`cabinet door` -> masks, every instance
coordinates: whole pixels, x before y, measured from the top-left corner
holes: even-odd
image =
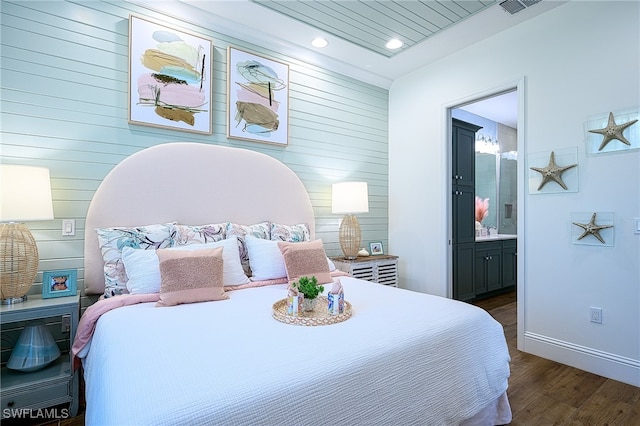
[[[475,297],[474,284],[474,264],[475,242],[468,244],[457,244],[453,246],[453,299],[465,301],[471,300]]]
[[[475,193],[473,188],[463,187],[453,187],[452,204],[453,215],[452,232],[453,243],[475,243]]]
[[[487,255],[486,251],[482,250],[476,249],[474,259],[474,290],[477,295],[482,295],[488,291],[487,278]]]
[[[484,242],[482,243],[477,243],[475,253],[474,261],[475,271],[475,289],[476,295],[481,295],[488,292],[502,288],[502,281],[501,242]]]
[[[452,144],[453,185],[475,187],[475,134],[481,127],[452,118]]]
[[[398,277],[397,260],[390,260],[386,261],[381,261],[377,263],[376,268],[376,282],[380,284],[396,287],[398,286]]]
[[[515,286],[517,283],[517,240],[507,240],[503,242],[502,261],[503,265],[502,272],[503,287]]]
[[[502,253],[500,249],[496,249],[488,252],[486,260],[487,264],[487,290],[490,291],[501,289],[503,287],[502,278]]]

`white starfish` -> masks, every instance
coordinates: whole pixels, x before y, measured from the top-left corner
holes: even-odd
[[[605,244],[604,240],[600,234],[600,230],[614,227],[611,225],[596,225],[595,221],[596,219],[596,213],[594,212],[589,223],[585,224],[573,222],[574,225],[581,227],[585,231],[577,238],[580,240],[588,235],[592,235],[596,238],[602,243]]]
[[[590,130],[588,132],[602,134],[604,137],[598,150],[599,152],[612,140],[616,139],[622,142],[627,145],[631,145],[629,141],[623,136],[624,129],[639,121],[636,119],[620,125],[616,124],[613,113],[611,111],[609,115],[607,128]]]
[[[562,173],[569,169],[577,166],[577,164],[566,166],[558,166],[555,161],[555,154],[552,150],[550,157],[549,162],[547,166],[543,168],[531,167],[531,169],[538,172],[542,174],[542,180],[538,188],[539,191],[547,182],[554,181],[559,184],[562,188],[566,190],[568,189],[561,177]]]

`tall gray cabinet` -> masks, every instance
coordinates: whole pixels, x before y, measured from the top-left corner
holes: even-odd
[[[475,298],[474,279],[475,247],[475,134],[481,127],[453,118],[452,123],[452,216],[453,276],[453,299],[468,300]]]
[[[456,119],[452,119],[452,192],[452,219],[453,299],[467,301],[490,296],[515,287],[517,272],[517,240],[515,236],[501,235],[476,239],[475,228],[475,133],[482,127]]]

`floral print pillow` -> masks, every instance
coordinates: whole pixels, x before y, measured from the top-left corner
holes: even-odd
[[[133,227],[96,228],[99,244],[104,261],[105,283],[105,298],[128,293],[126,285],[128,280],[122,258],[122,248],[129,247],[139,249],[156,250],[160,248],[166,248],[172,246],[171,227],[175,223],[165,223]]]
[[[226,232],[227,238],[237,237],[241,263],[244,271],[247,276],[251,276],[251,271],[249,261],[249,255],[245,239],[245,237],[249,235],[261,239],[270,240],[270,223],[266,221],[252,225],[244,225],[233,223],[228,223],[227,225]]]
[[[190,225],[184,225],[174,224],[171,228],[171,237],[173,242],[173,246],[180,246],[194,244],[202,244],[220,241],[226,239],[226,233],[227,223],[199,225],[198,226]]]
[[[270,239],[273,241],[300,242],[310,240],[310,232],[307,224],[285,225],[281,224],[271,223],[270,230]]]

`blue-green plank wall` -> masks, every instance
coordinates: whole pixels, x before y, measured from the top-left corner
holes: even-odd
[[[262,152],[282,161],[296,172],[309,192],[316,216],[316,235],[324,241],[329,256],[340,254],[337,232],[339,217],[330,214],[331,183],[349,180],[361,180],[369,182],[370,212],[359,216],[363,232],[363,246],[371,241],[382,241],[386,248],[388,229],[388,91],[212,30],[215,26],[202,13],[192,13],[180,2],[162,2],[152,9],[123,1],[1,1],[0,66],[0,159],[2,163],[47,166],[51,173],[55,220],[28,223],[40,250],[40,270],[78,269],[79,289],[83,286],[83,241],[85,231],[84,222],[89,203],[101,180],[122,159],[148,146],[175,141],[188,141],[240,147]],[[214,45],[213,83],[213,136],[134,125],[127,123],[128,49],[128,20],[130,14],[144,16],[212,38]],[[290,139],[287,147],[226,139],[226,49],[230,45],[288,63],[290,67]],[[61,219],[75,219],[77,229],[74,237],[61,237]],[[41,292],[41,271],[30,293]],[[83,297],[84,306],[91,301]]]

